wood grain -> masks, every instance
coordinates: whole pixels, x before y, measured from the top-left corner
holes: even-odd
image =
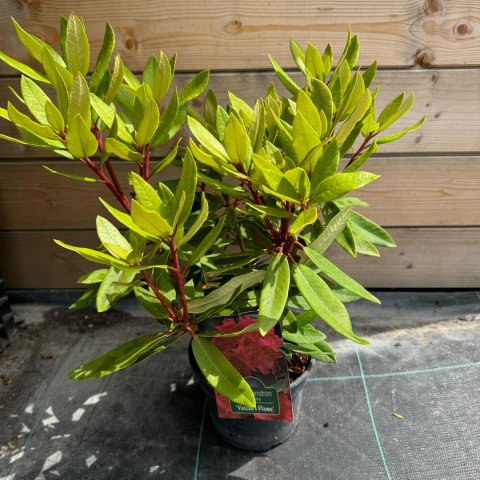
[[[377,74],[376,81],[380,87],[380,92],[376,99],[376,108],[379,114],[382,108],[401,92],[415,91],[416,101],[411,111],[385,132],[387,134],[394,133],[416,122],[425,115],[429,116],[421,129],[409,134],[397,141],[381,146],[381,152],[390,153],[427,153],[480,152],[480,91],[480,72],[472,69],[462,70],[455,69],[427,71],[381,71]],[[221,105],[227,105],[229,90],[253,106],[255,98],[263,97],[270,82],[275,81],[280,94],[287,94],[272,72],[251,72],[248,73],[212,74],[209,87],[216,92]],[[35,149],[0,140],[0,158],[36,158],[48,156],[48,150]],[[14,97],[8,88],[9,84],[19,92],[19,79],[0,79],[0,106],[5,106],[9,100],[14,102]],[[19,134],[14,125],[0,118],[0,132],[18,138]],[[177,87],[182,88],[192,75],[178,74],[171,88]],[[192,107],[203,113],[203,96],[192,101]],[[153,156],[163,156],[170,150],[171,145],[154,150]],[[303,86],[304,76],[299,73],[293,73],[292,77]],[[189,135],[188,128],[184,126],[180,133],[184,140],[184,146]]]
[[[99,2],[91,0],[67,2],[56,0],[45,2],[41,0],[1,0],[0,38],[0,50],[22,61],[31,61],[15,35],[10,16],[14,17],[26,30],[39,36],[55,48],[59,49],[59,18],[61,14],[68,16],[72,10],[84,19],[91,44],[93,61],[101,46],[106,19],[110,21],[117,34],[116,50],[130,69],[141,72],[151,54],[162,49],[170,55],[178,52],[178,70],[193,71],[208,68],[215,70],[241,70],[270,68],[267,54],[272,54],[284,67],[294,67],[289,51],[289,37],[294,36],[302,45],[309,41],[323,49],[327,42],[332,43],[337,58],[343,49],[348,25],[359,35],[361,44],[360,64],[368,65],[378,58],[380,66],[478,65],[480,6],[478,2],[463,0],[351,0],[340,2],[332,0],[300,0],[293,3],[289,0],[264,1],[246,0],[240,2],[233,0],[192,0],[188,2],[147,0],[139,1],[116,0]],[[11,69],[2,64],[0,74],[12,74]]]
[[[363,189],[358,190],[355,194],[371,205],[364,213],[374,221],[385,226],[463,226],[480,225],[480,162],[478,158],[469,157],[402,157],[370,159],[363,169],[383,176]],[[93,227],[96,215],[107,213],[97,200],[100,196],[116,206],[116,201],[104,185],[81,182],[52,174],[42,168],[42,163],[55,170],[76,175],[91,175],[86,166],[79,163],[47,160],[43,161],[22,161],[20,175],[18,161],[0,162],[0,230],[89,229]],[[131,192],[125,177],[134,166],[130,162],[118,161],[113,164],[126,192]],[[157,177],[157,181],[178,178],[179,168],[170,167]]]
[[[480,228],[393,228],[389,230],[398,245],[396,249],[381,249],[381,258],[360,256],[355,260],[334,244],[327,252],[328,258],[358,281],[370,288],[480,288]],[[89,263],[76,254],[61,248],[52,241],[55,237],[73,245],[94,247],[98,242],[94,231],[62,231],[18,232],[0,232],[0,263],[6,284],[10,288],[69,288],[77,286],[75,282],[80,275],[95,268],[95,264]]]

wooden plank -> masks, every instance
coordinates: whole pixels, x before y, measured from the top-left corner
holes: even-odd
[[[428,115],[428,119],[421,129],[407,135],[398,141],[382,146],[381,151],[387,153],[480,152],[480,108],[480,73],[475,70],[449,70],[413,71],[380,71],[376,78],[380,87],[380,92],[376,99],[376,106],[378,113],[390,101],[402,92],[415,91],[416,102],[412,110],[385,133],[394,133],[416,122],[424,115]],[[221,105],[227,105],[229,90],[253,105],[255,98],[263,97],[270,82],[274,80],[280,93],[287,94],[272,72],[246,73],[216,74],[212,75],[209,87],[216,92]],[[48,150],[34,149],[1,140],[0,158],[36,158],[48,156]],[[18,102],[8,88],[9,84],[19,92],[19,79],[0,79],[0,106],[6,106],[8,101]],[[10,122],[0,119],[0,133],[19,138],[18,130]],[[191,76],[182,74],[175,77],[174,86],[182,88]],[[192,107],[199,111],[203,111],[203,96],[192,101]],[[168,144],[168,148],[162,147],[153,152],[153,156],[164,156],[172,147]],[[185,125],[179,134],[185,139],[182,143],[186,146],[189,135],[188,129]],[[295,73],[291,76],[303,86],[304,78],[301,73]]]
[[[371,158],[363,169],[383,176],[356,194],[371,205],[364,214],[383,226],[465,226],[480,225],[480,162],[478,158],[470,157],[417,157]],[[96,214],[108,214],[97,200],[100,196],[116,206],[116,201],[104,185],[80,182],[49,173],[42,168],[42,163],[55,170],[77,175],[90,175],[88,168],[80,163],[46,160],[41,163],[37,161],[22,162],[20,170],[18,161],[0,162],[0,230],[88,229],[93,227]],[[126,192],[131,190],[126,181],[126,174],[136,166],[128,162],[117,161],[114,166]],[[159,181],[178,177],[179,169],[172,167],[157,177]]]
[[[31,61],[16,37],[10,16],[14,17],[28,31],[37,35],[58,49],[59,45],[59,18],[61,14],[68,16],[72,10],[84,18],[92,49],[92,63],[100,48],[106,20],[110,21],[117,34],[116,50],[129,68],[138,71],[143,69],[150,55],[162,49],[169,54],[178,53],[178,68],[186,72],[209,68],[215,70],[238,70],[270,68],[267,54],[272,54],[284,67],[292,67],[293,63],[289,51],[289,38],[293,35],[303,46],[308,41],[322,48],[330,41],[338,57],[343,49],[348,25],[360,36],[361,48],[360,64],[368,65],[378,58],[380,66],[449,65],[478,65],[479,37],[475,34],[480,25],[480,4],[461,0],[355,0],[343,1],[325,0],[320,3],[313,0],[278,0],[274,2],[222,0],[180,2],[173,0],[159,2],[154,0],[134,1],[122,0],[102,2],[91,0],[68,2],[54,0],[47,2],[21,0],[16,2],[2,0],[0,26],[2,33],[0,50],[23,61]],[[2,64],[0,74],[10,74],[11,70]]]
[[[393,228],[389,230],[397,243],[398,249],[381,249],[381,258],[360,256],[355,260],[334,244],[327,252],[327,256],[354,278],[369,288],[480,288],[480,228]],[[79,286],[74,283],[80,275],[95,268],[94,264],[84,261],[79,255],[61,248],[52,241],[55,237],[73,245],[94,247],[98,242],[94,231],[56,231],[16,232],[0,232],[0,264],[6,284],[10,288],[68,288]]]

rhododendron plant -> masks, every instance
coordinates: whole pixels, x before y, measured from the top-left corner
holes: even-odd
[[[76,180],[104,184],[119,209],[102,199],[99,208],[109,218],[97,216],[96,226],[101,246],[92,249],[57,243],[104,267],[79,277],[88,289],[71,308],[81,308],[95,300],[98,311],[106,311],[119,301],[133,296],[160,323],[159,330],[130,341],[71,372],[69,378],[79,380],[99,377],[136,365],[184,337],[191,338],[196,362],[212,386],[227,398],[249,407],[256,405],[252,391],[243,377],[254,370],[265,374],[275,368],[282,342],[271,330],[280,322],[286,356],[298,351],[325,362],[335,362],[335,355],[325,340],[325,335],[310,323],[317,318],[356,343],[369,344],[354,333],[344,303],[362,298],[379,303],[375,297],[323,256],[334,240],[350,255],[379,255],[376,247],[396,246],[387,232],[355,210],[368,206],[361,200],[347,194],[377,179],[375,174],[359,170],[381,145],[392,141],[421,126],[423,120],[394,134],[384,132],[413,107],[413,96],[398,95],[378,116],[374,104],[380,88],[370,89],[376,73],[376,62],[363,72],[354,69],[359,53],[358,37],[349,34],[345,50],[335,62],[330,44],[322,54],[310,42],[305,49],[292,39],[291,52],[305,82],[300,86],[272,59],[273,69],[289,95],[283,97],[272,82],[264,97],[251,106],[231,93],[229,106],[222,107],[211,90],[205,95],[204,116],[188,107],[188,101],[202,94],[208,83],[209,71],[198,73],[179,94],[173,86],[176,56],[152,55],[140,78],[130,72],[118,55],[112,59],[116,36],[108,23],[104,40],[90,76],[90,47],[82,20],[74,15],[61,19],[59,51],[15,24],[19,39],[39,65],[34,69],[0,52],[0,59],[22,73],[21,93],[15,92],[18,108],[11,103],[0,109],[0,117],[16,126],[22,137],[0,135],[2,139],[44,149],[85,165],[92,175],[83,177],[47,170]],[[258,308],[258,322],[245,316],[240,331],[228,323],[216,332],[204,332],[205,319]],[[114,158],[129,162],[134,170],[127,175],[131,189],[125,191],[116,174]],[[192,134],[188,148],[180,147],[174,137],[186,120]],[[160,182],[165,167],[179,169],[176,181]],[[162,161],[153,163],[152,151],[161,146],[171,148]],[[233,346],[225,355],[220,351],[225,343]],[[339,160],[349,153],[346,163]]]

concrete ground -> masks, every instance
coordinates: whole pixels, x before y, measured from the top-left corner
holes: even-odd
[[[348,305],[356,333],[371,340],[372,347],[361,347],[324,328],[338,357],[338,365],[316,363],[303,395],[303,410],[296,433],[288,442],[266,453],[243,453],[230,447],[217,437],[205,412],[203,394],[193,380],[187,357],[187,342],[180,342],[136,367],[100,379],[78,382],[64,378],[73,367],[87,362],[133,337],[156,331],[156,322],[133,305],[124,305],[121,311],[99,314],[93,311],[69,311],[65,306],[72,300],[68,292],[47,295],[55,304],[31,303],[43,297],[13,293],[15,318],[22,323],[13,342],[0,357],[0,480],[153,479],[308,480],[313,479],[338,480],[478,480],[480,476],[480,296],[475,292],[378,292],[382,306],[360,301]]]

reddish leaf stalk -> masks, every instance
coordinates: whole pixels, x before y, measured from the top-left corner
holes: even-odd
[[[175,243],[175,239],[172,235],[170,243],[173,265],[178,286],[179,294],[182,302],[183,310],[183,323],[188,327],[188,309],[187,302],[184,289],[184,279],[182,275],[180,267],[177,253],[177,249]]]
[[[156,286],[151,280],[146,272],[146,270],[141,270],[141,273],[144,278],[146,282],[153,291],[164,307],[167,311],[170,316],[170,320],[173,322],[178,323],[176,317],[174,313],[161,294]]]

